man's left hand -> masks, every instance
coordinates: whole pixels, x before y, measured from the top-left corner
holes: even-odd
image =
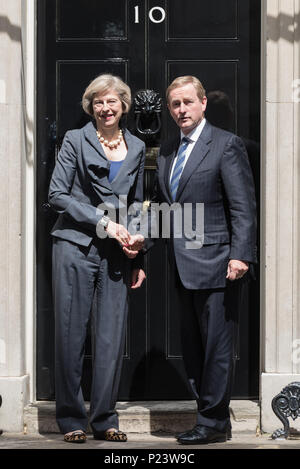
[[[145,273],[142,268],[137,268],[132,270],[131,281],[131,289],[135,289],[140,288],[143,282],[146,277]]]
[[[242,261],[238,260],[233,260],[233,259],[229,261],[228,265],[227,274],[226,278],[232,281],[242,278],[244,275],[249,269],[249,263],[247,262]]]

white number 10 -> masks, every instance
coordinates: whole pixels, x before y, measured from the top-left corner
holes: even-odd
[[[156,6],[158,7],[153,7],[149,12],[149,19],[154,23],[161,23],[165,20],[166,14],[165,10],[161,7]],[[135,6],[135,23],[139,23],[139,6]],[[159,19],[155,19],[153,16],[153,12],[156,11],[156,10],[160,12],[161,16],[161,18]]]

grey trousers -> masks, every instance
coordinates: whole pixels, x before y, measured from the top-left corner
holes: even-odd
[[[189,290],[184,288],[178,276],[177,280],[180,302],[182,346],[183,357],[188,379],[198,407],[197,424],[211,427],[224,433],[230,426],[230,416],[229,407],[234,376],[236,340],[240,295],[240,281],[232,282],[225,288],[205,290]]]
[[[94,435],[111,427],[118,428],[118,419],[115,409],[120,378],[128,304],[128,287],[130,263],[115,240],[109,238],[95,241],[88,247],[83,247],[65,240],[55,238],[53,244],[53,295],[55,314],[55,371],[56,417],[61,432],[65,433],[78,429],[87,430],[88,420],[81,389],[81,382],[85,343],[89,318],[92,310],[93,360],[93,371],[90,404],[90,424]]]

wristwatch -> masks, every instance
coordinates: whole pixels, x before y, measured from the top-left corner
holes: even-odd
[[[99,222],[100,222],[100,223],[104,228],[104,230],[106,230],[109,222],[110,220],[111,219],[107,216],[106,215],[102,216],[102,217]]]

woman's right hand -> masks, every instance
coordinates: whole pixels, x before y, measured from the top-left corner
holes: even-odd
[[[119,242],[121,246],[126,246],[129,244],[130,238],[130,234],[124,226],[116,223],[111,220],[110,219],[107,226],[106,231],[109,236],[109,237],[114,238]]]
[[[132,259],[136,257],[141,249],[143,248],[145,239],[141,234],[136,234],[138,235],[132,235],[129,242],[129,245],[125,246],[123,246],[123,251],[127,256],[128,258]]]

